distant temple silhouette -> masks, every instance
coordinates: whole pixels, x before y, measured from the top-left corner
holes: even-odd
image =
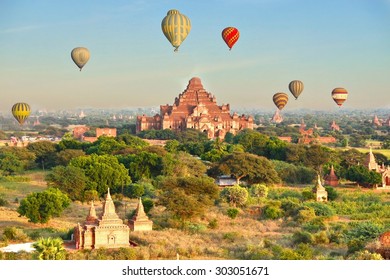
[[[217,105],[215,96],[205,90],[201,82],[200,78],[194,77],[189,82],[186,89],[177,97],[172,105],[160,105],[160,113],[152,117],[143,115],[137,116],[136,125],[136,132],[153,129],[158,130],[169,129],[175,131],[183,131],[187,129],[195,129],[204,132],[210,139],[217,138],[223,139],[228,131],[234,135],[239,131],[247,128],[252,130],[254,121],[252,116],[239,115],[236,113],[230,115],[230,104]]]

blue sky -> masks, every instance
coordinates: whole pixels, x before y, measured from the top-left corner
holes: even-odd
[[[145,0],[88,1],[74,0],[61,1],[51,0],[0,0],[0,89],[2,96],[0,111],[7,113],[15,102],[27,102],[35,109],[57,110],[64,109],[69,110],[88,107],[103,108],[126,108],[172,104],[175,97],[185,89],[189,79],[195,76],[200,77],[206,90],[216,95],[218,104],[229,103],[234,108],[254,108],[276,110],[271,98],[275,92],[287,92],[291,98],[283,111],[307,108],[330,110],[340,110],[331,98],[331,90],[336,87],[346,87],[350,96],[341,109],[390,108],[390,0],[384,0],[205,0],[191,1]],[[169,9],[177,9],[190,18],[192,25],[191,32],[176,53],[161,31],[161,22]],[[71,49],[80,46],[87,47],[91,53],[90,60],[80,73],[70,57]],[[240,39],[230,52],[221,37],[221,30],[229,25],[240,29]],[[288,83],[295,79],[303,81],[306,87],[297,101],[288,91]]]

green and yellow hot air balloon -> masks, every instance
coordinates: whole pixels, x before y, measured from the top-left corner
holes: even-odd
[[[84,47],[77,47],[73,49],[71,53],[71,57],[75,64],[79,67],[80,71],[82,70],[82,69],[88,61],[90,57],[90,53],[88,49]]]
[[[12,113],[14,117],[19,123],[21,125],[23,125],[25,121],[29,116],[31,112],[30,107],[27,103],[17,103],[12,106]]]
[[[282,92],[279,92],[273,95],[273,101],[276,106],[279,110],[282,110],[284,108],[288,101],[288,96],[287,94]]]
[[[189,18],[178,11],[173,9],[168,11],[161,24],[162,30],[165,36],[175,49],[173,50],[177,52],[179,47],[188,35],[191,29],[191,23]]]

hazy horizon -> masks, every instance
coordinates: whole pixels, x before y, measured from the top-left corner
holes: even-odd
[[[258,108],[262,110],[277,110],[271,99],[275,92],[288,92],[290,100],[282,112],[306,109],[335,111],[340,110],[390,108],[390,28],[390,0],[339,0],[321,1],[299,0],[272,1],[266,0],[230,0],[190,1],[146,0],[129,1],[121,0],[113,2],[95,1],[3,0],[0,4],[0,61],[0,88],[3,96],[0,111],[7,113],[15,102],[28,102],[32,108],[50,111],[57,110],[75,110],[79,108],[100,108],[157,107],[162,104],[172,104],[175,98],[184,91],[191,77],[200,77],[205,89],[215,95],[220,105],[229,103],[232,108]],[[177,9],[190,18],[192,25],[191,32],[176,53],[161,31],[161,22],[169,9]],[[92,57],[81,72],[70,58],[71,49],[80,46],[88,47]],[[236,26],[240,31],[240,39],[230,52],[221,37],[221,30],[228,26]],[[348,99],[340,109],[330,97],[334,87],[345,87],[349,93]],[[297,79],[303,81],[305,89],[297,101],[288,91],[288,82]]]

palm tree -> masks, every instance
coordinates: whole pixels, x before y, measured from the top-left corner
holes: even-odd
[[[33,246],[36,250],[38,253],[38,258],[41,260],[64,260],[66,255],[66,251],[63,246],[63,240],[60,238],[53,238],[50,237],[46,238],[40,238],[37,242],[33,244]]]

